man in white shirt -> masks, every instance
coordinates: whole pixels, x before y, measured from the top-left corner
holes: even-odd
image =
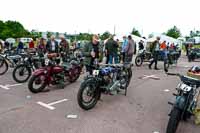
[[[46,48],[49,54],[50,53],[58,53],[59,51],[58,43],[55,39],[55,36],[53,35],[52,34],[51,38],[47,43]]]

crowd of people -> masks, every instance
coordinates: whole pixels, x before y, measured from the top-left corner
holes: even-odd
[[[104,40],[103,44],[103,48],[101,42],[98,35],[93,35],[92,39],[89,43],[85,44],[83,49],[82,50],[82,54],[85,58],[85,62],[86,70],[91,73],[92,69],[92,65],[93,66],[95,61],[99,61],[104,63],[107,64],[111,64],[115,63],[115,64],[127,62],[131,62],[134,54],[136,54],[136,42],[133,40],[131,35],[127,36],[123,36],[123,41],[121,42],[120,43],[118,39],[114,39],[114,35],[110,35],[108,39]],[[58,53],[63,52],[67,54],[69,54],[70,48],[69,42],[65,39],[64,35],[60,35],[60,40],[62,40],[58,43],[55,39],[55,37],[53,34],[48,41],[44,38],[41,38],[35,41],[35,40],[30,42],[28,46],[30,50],[31,49],[38,50],[36,51],[40,54],[38,55],[43,55],[45,53]],[[167,41],[162,41],[164,42],[160,43],[160,37],[156,37],[158,38],[152,43],[150,47],[150,51],[153,55],[153,59],[151,60],[149,65],[149,69],[151,69],[153,64],[155,64],[154,67],[155,70],[159,70],[157,66],[158,58],[160,51],[163,51],[164,56],[166,57],[169,50],[170,49],[176,49],[176,47],[173,43],[170,45],[165,42]],[[20,39],[19,38],[18,43],[16,50],[19,53],[23,52],[24,48],[24,45]],[[10,49],[14,46],[13,45],[6,42],[5,42],[4,46],[0,41],[0,52],[4,48]],[[143,50],[145,49],[144,42],[142,39],[138,44],[138,46],[139,50]],[[71,43],[75,46],[77,44]]]

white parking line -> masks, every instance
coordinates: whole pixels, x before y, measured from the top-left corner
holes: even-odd
[[[11,89],[6,86],[0,85],[0,87],[6,90],[8,90]]]
[[[69,100],[67,99],[62,99],[64,100],[60,100],[50,103],[47,104],[40,101],[36,103],[42,106],[51,110],[54,110],[56,108],[51,105],[53,105],[67,101]]]
[[[160,80],[160,78],[154,75],[142,75],[144,76],[138,78],[143,79],[151,79]]]
[[[68,101],[68,99],[65,99],[57,101],[47,104],[51,106],[65,101]]]
[[[10,90],[11,88],[9,87],[19,86],[23,84],[11,84],[13,85],[8,84],[6,85],[0,85],[0,87],[6,90]]]
[[[56,108],[45,103],[39,101],[39,102],[36,103],[51,110],[54,110]]]

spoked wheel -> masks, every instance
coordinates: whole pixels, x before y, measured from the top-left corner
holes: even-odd
[[[142,65],[143,61],[142,57],[138,56],[137,56],[135,60],[136,67],[137,65],[138,67]]]
[[[174,107],[171,112],[168,124],[167,128],[167,132],[165,133],[176,133],[176,131],[178,127],[179,123],[181,119],[181,111],[177,108]]]
[[[30,91],[34,93],[38,93],[43,91],[47,84],[46,83],[46,76],[43,74],[39,74],[41,75],[33,75],[29,81],[28,83],[28,87]]]
[[[16,82],[21,83],[23,83],[27,81],[30,77],[32,72],[30,68],[28,66],[21,64],[23,65],[19,65],[14,68],[13,73],[13,78]]]
[[[81,68],[78,68],[78,67],[74,69],[74,75],[71,75],[71,78],[68,79],[70,83],[72,83],[76,81],[80,76],[81,70]],[[71,72],[70,71],[70,73],[71,73]]]
[[[0,57],[0,75],[4,75],[8,70],[8,64],[4,58]]]
[[[98,89],[97,89],[95,84],[91,82],[83,82],[81,85],[80,89],[79,89],[77,97],[78,103],[81,108],[85,110],[89,110],[93,108],[94,108],[94,107],[97,103],[99,99],[100,92],[98,92]]]

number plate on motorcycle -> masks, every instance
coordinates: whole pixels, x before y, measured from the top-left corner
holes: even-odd
[[[99,75],[99,70],[93,70],[93,75],[95,76]]]
[[[187,92],[191,90],[193,88],[187,85],[182,83],[183,84],[178,84],[177,88],[186,92]]]
[[[45,61],[45,65],[48,65],[49,63],[49,59],[46,59]]]

